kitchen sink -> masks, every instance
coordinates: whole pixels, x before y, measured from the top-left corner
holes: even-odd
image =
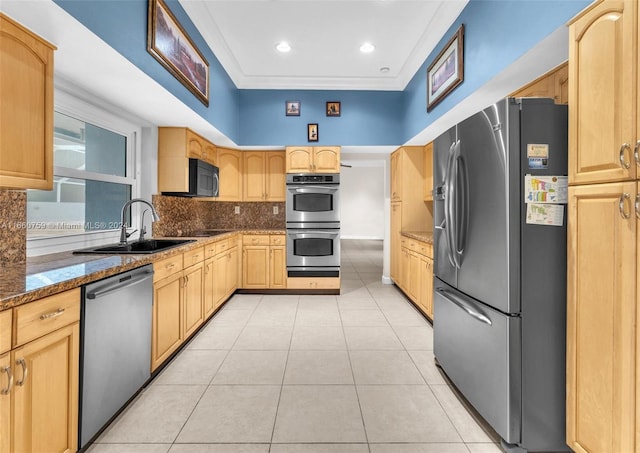
[[[141,241],[135,241],[125,244],[114,244],[77,250],[72,254],[150,254],[162,251],[188,243],[196,241],[193,239],[150,239]]]

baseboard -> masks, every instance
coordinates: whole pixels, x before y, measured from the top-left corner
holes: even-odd
[[[381,281],[382,283],[386,285],[390,285],[394,283],[393,282],[391,278],[383,275]]]

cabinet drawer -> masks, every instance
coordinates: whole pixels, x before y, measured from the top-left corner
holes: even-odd
[[[243,235],[243,245],[269,245],[270,237],[269,235]]]
[[[45,335],[80,319],[80,287],[72,290],[51,296],[20,306],[15,309],[16,326],[16,331],[14,347],[22,345],[30,341]]]
[[[433,258],[433,248],[432,244],[427,243],[423,242],[419,242],[418,245],[418,252],[421,254],[430,258]]]
[[[286,243],[286,235],[282,234],[283,235],[270,235],[269,240],[269,244],[272,245],[285,245]]]
[[[204,253],[205,259],[211,258],[212,257],[216,254],[216,250],[217,242],[213,242],[215,243],[210,243],[204,246]]]
[[[11,309],[0,312],[0,355],[10,350],[11,349],[12,319],[12,311]]]
[[[162,279],[182,270],[183,266],[183,255],[179,254],[174,256],[157,262],[153,264],[154,272],[154,282]]]
[[[287,289],[340,289],[340,277],[323,277],[319,278],[295,277],[287,277]]]
[[[204,260],[205,254],[204,247],[200,247],[183,253],[183,266],[186,267],[196,264]]]
[[[224,252],[231,248],[232,243],[232,239],[225,239],[227,240],[223,240],[216,243],[216,254],[219,254]]]

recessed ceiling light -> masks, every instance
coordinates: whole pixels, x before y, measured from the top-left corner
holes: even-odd
[[[368,42],[366,42],[360,46],[360,51],[363,53],[370,53],[374,51],[375,50],[375,46],[372,44]]]
[[[390,68],[385,66],[386,67],[382,67],[378,70],[382,73],[388,73],[390,70]]]
[[[284,41],[280,41],[276,46],[276,49],[280,52],[285,53],[290,51],[291,49],[291,47],[288,42]]]

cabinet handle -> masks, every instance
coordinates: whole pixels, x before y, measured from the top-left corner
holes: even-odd
[[[58,308],[58,309],[54,311],[49,313],[43,314],[40,316],[40,320],[45,320],[57,317],[61,315],[65,312],[65,308]]]
[[[6,373],[8,378],[8,383],[7,387],[0,390],[0,395],[5,395],[9,393],[12,387],[13,383],[13,375],[11,371],[11,367],[7,366],[0,368],[0,373]]]
[[[634,148],[634,157],[637,166],[640,166],[640,140],[638,140]]]
[[[175,267],[175,263],[171,263],[169,264],[168,264],[164,267],[168,270],[173,269]]]
[[[626,201],[629,201],[631,198],[629,194],[625,193],[620,196],[619,203],[619,211],[623,219],[629,219],[631,216],[630,209],[628,210],[625,209]]]
[[[621,147],[619,153],[619,158],[621,166],[624,169],[629,169],[631,165],[630,161],[626,160],[625,157],[625,151],[627,150],[631,151],[631,147],[628,143],[624,143]]]
[[[28,374],[28,370],[25,359],[23,358],[16,360],[16,364],[21,366],[22,368],[22,379],[16,381],[16,386],[23,386],[27,378]]]
[[[640,194],[639,192],[636,196],[635,201],[635,209],[636,217],[639,218],[640,218]]]

